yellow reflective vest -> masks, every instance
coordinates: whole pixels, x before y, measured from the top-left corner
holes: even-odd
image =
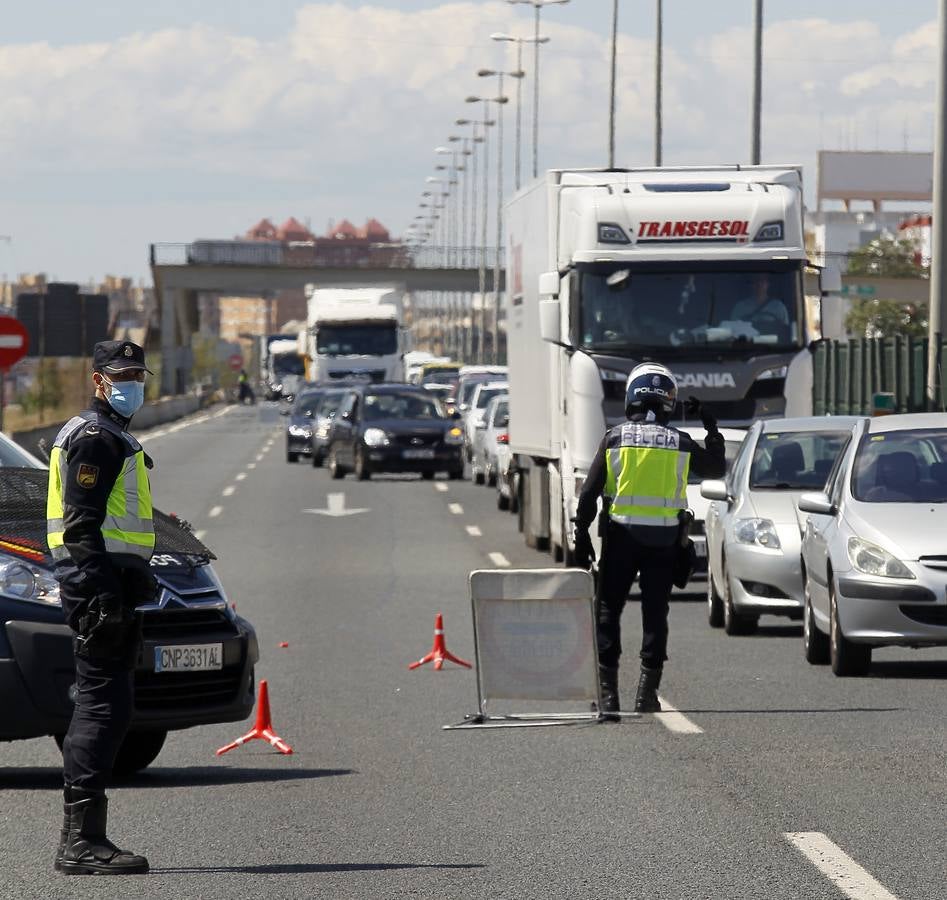
[[[70,554],[64,545],[64,486],[67,476],[69,443],[82,426],[92,422],[120,437],[127,451],[122,469],[108,497],[105,517],[101,529],[106,551],[110,554],[136,556],[150,561],[155,545],[152,499],[144,451],[136,438],[103,416],[76,416],[64,425],[57,437],[50,455],[50,473],[47,498],[47,541],[54,560],[58,561],[68,559]]]
[[[681,435],[673,429],[649,422],[628,422],[614,429],[606,444],[606,478],[605,493],[611,500],[608,512],[611,519],[625,525],[664,527],[678,527],[678,512],[687,507],[687,484],[690,462],[690,452],[681,448]]]

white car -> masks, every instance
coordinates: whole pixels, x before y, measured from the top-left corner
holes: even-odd
[[[476,484],[486,484],[492,487],[496,485],[498,469],[498,459],[497,448],[501,444],[508,448],[509,396],[504,392],[493,397],[487,405],[483,422],[477,426],[471,463],[472,478]]]
[[[947,413],[889,415],[859,421],[823,492],[804,494],[799,498],[800,513],[808,514],[801,548],[805,570],[804,642],[806,660],[815,665],[830,662],[833,672],[838,676],[866,674],[874,647],[893,646],[923,647],[947,645]]]
[[[463,413],[464,433],[467,461],[473,463],[473,452],[478,426],[482,424],[485,420],[486,407],[491,399],[500,394],[507,394],[509,385],[505,380],[479,383],[474,391],[467,410]]]
[[[850,416],[822,417],[759,420],[751,427],[726,479],[702,481],[701,494],[711,502],[706,521],[708,568],[707,588],[708,618],[711,627],[723,627],[729,636],[755,632],[761,613],[802,618],[804,599],[801,559],[801,532],[804,524],[795,506],[801,492],[823,488],[829,473],[859,418]]]

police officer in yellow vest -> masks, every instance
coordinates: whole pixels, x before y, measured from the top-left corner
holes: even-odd
[[[725,471],[724,442],[712,415],[691,398],[688,411],[699,416],[707,432],[704,448],[668,423],[677,401],[677,385],[671,372],[662,365],[648,363],[637,366],[628,377],[625,408],[628,421],[607,431],[581,490],[575,528],[576,555],[579,566],[590,566],[593,552],[589,529],[596,516],[598,497],[603,496],[607,515],[597,589],[598,635],[602,712],[606,714],[619,712],[618,667],[621,653],[620,618],[634,578],[640,576],[642,622],[641,669],[635,704],[636,712],[660,712],[657,692],[667,654],[669,600],[680,543],[680,512],[687,507],[686,487],[690,470],[705,478],[721,478]]]
[[[64,823],[54,868],[66,874],[140,874],[148,871],[147,859],[119,849],[106,838],[107,810],[106,789],[117,753],[126,734],[133,712],[133,670],[141,639],[134,608],[154,597],[155,583],[149,564],[155,541],[148,471],[152,461],[127,429],[132,415],[142,406],[146,368],[142,347],[127,341],[105,341],[94,347],[92,382],[96,393],[88,408],[63,426],[51,452],[47,509],[47,539],[55,564],[66,621],[75,633],[76,699],[72,720],[64,741]]]

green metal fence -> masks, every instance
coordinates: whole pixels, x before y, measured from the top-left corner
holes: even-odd
[[[928,340],[904,337],[845,341],[823,341],[817,348],[814,356],[813,411],[816,415],[871,414],[873,395],[880,393],[893,394],[896,412],[921,412],[929,409],[926,393]],[[939,376],[936,409],[944,410],[947,403],[944,380]],[[947,344],[941,339],[939,356],[938,377],[947,363]]]

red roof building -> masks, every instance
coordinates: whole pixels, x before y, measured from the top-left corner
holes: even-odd
[[[314,241],[315,237],[310,230],[296,219],[291,216],[280,226],[277,232],[277,238],[282,241],[309,242]]]

